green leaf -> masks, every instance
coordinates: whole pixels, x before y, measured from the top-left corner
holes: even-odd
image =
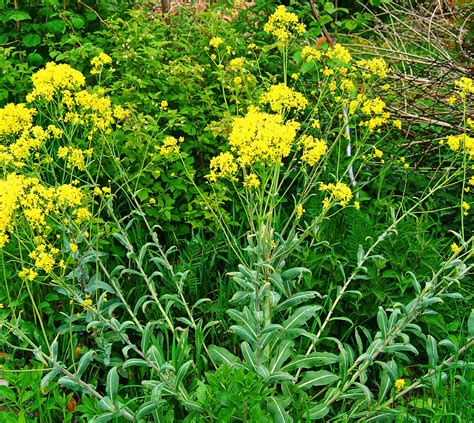
[[[282,368],[283,371],[291,371],[302,368],[309,368],[317,366],[322,366],[331,364],[336,363],[340,361],[340,357],[335,354],[327,352],[316,352],[318,353],[313,353],[308,356],[300,356],[294,359],[289,363]]]
[[[329,413],[330,409],[329,407],[324,404],[319,404],[312,407],[309,412],[309,418],[312,420],[318,420],[323,418]]]
[[[208,354],[212,361],[216,364],[226,364],[230,366],[237,364],[239,360],[236,356],[229,352],[227,349],[213,345],[208,346]]]
[[[434,337],[430,335],[427,335],[426,340],[426,347],[429,363],[432,367],[433,366],[437,365],[439,358],[437,346],[437,343]]]
[[[380,306],[379,309],[377,316],[377,320],[378,326],[382,334],[382,339],[386,339],[388,328],[388,320],[387,315],[383,307]]]
[[[22,41],[24,46],[27,47],[33,47],[39,45],[41,42],[41,38],[38,34],[34,34],[30,33],[24,36]]]
[[[125,369],[129,367],[148,367],[149,365],[150,364],[146,361],[142,359],[133,358],[125,361],[122,366],[122,369]]]
[[[291,296],[282,302],[275,308],[275,312],[283,311],[289,308],[302,302],[308,301],[316,297],[316,296],[320,297],[319,293],[315,291],[302,291],[304,292],[299,292]]]
[[[116,408],[113,402],[109,397],[105,396],[99,402],[99,407],[103,410],[107,411],[116,412]]]
[[[106,391],[107,395],[111,398],[112,402],[117,394],[119,385],[119,376],[117,371],[117,367],[115,366],[109,371],[107,375],[106,386]]]
[[[321,370],[316,372],[312,371],[305,372],[301,381],[296,385],[303,389],[308,389],[314,386],[324,386],[329,384],[339,379],[339,376],[325,370]]]
[[[296,267],[287,270],[281,273],[281,277],[283,280],[287,280],[291,281],[299,277],[304,273],[312,274],[310,273],[312,272],[308,269],[303,267]]]
[[[306,306],[298,308],[282,325],[285,330],[288,330],[300,327],[305,324],[308,320],[312,318],[316,312],[322,308],[318,304],[313,306]]]
[[[247,341],[251,344],[253,348],[257,348],[257,339],[256,335],[255,335],[245,328],[239,325],[232,325],[229,329],[236,334],[246,341]]]
[[[162,405],[166,404],[166,400],[159,400],[157,401],[150,401],[145,403],[140,406],[135,415],[135,417],[137,421],[144,417],[145,416],[159,409]]]
[[[89,420],[89,423],[105,423],[110,421],[116,417],[117,417],[117,413],[113,412],[106,412],[108,413],[104,413]]]
[[[254,368],[256,367],[256,355],[248,343],[248,342],[245,341],[241,343],[241,348],[242,354],[249,367]]]
[[[12,10],[5,13],[6,19],[6,21],[13,20],[13,21],[18,22],[24,20],[29,20],[32,18],[31,17],[27,12],[18,10]]]
[[[290,416],[286,411],[278,398],[272,396],[267,399],[268,410],[273,419],[273,423],[282,423],[293,422],[293,420]]]
[[[56,19],[56,20],[49,21],[44,24],[44,28],[45,28],[47,32],[55,34],[60,34],[64,33],[66,27],[64,21],[60,19]]]
[[[89,350],[82,356],[78,364],[76,375],[77,378],[80,378],[87,368],[92,360],[95,354],[95,350]]]
[[[193,364],[193,360],[190,360],[186,362],[178,369],[176,377],[176,387],[180,387],[179,386],[183,381],[187,374],[191,365]]]
[[[474,310],[472,310],[470,315],[468,319],[468,336],[470,339],[474,338]]]
[[[61,373],[61,369],[62,368],[58,367],[54,369],[53,369],[42,378],[40,384],[40,389],[42,393],[45,393],[46,388],[49,384],[57,375]]]
[[[270,365],[270,371],[273,375],[273,373],[279,371],[284,363],[291,355],[294,343],[293,341],[285,340],[280,344],[277,354],[272,358]]]

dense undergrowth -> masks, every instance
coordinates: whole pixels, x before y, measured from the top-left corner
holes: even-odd
[[[0,147],[0,313],[2,421],[254,421],[471,421],[474,317],[472,313],[472,193],[474,189],[473,82],[467,71],[469,64],[464,2],[452,2],[449,10],[415,8],[408,2],[371,1],[354,6],[321,1],[283,6],[265,2],[178,7],[163,16],[156,4],[112,2],[1,4]],[[428,27],[429,11],[451,26],[429,25],[428,39],[416,32],[413,20]],[[448,44],[455,27],[459,30],[458,45]]]

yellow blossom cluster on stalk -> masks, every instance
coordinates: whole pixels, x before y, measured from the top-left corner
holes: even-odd
[[[100,72],[104,66],[112,63],[112,59],[110,56],[103,52],[102,52],[91,60],[92,67],[91,74],[96,74],[100,73]]]
[[[474,160],[474,138],[469,136],[466,134],[462,134],[458,135],[448,135],[446,141],[450,149],[455,152],[460,151],[467,152],[470,160]]]
[[[327,184],[321,184],[319,188],[320,191],[327,192],[330,194],[330,197],[326,197],[323,201],[323,207],[328,208],[332,201],[338,201],[343,207],[347,206],[349,202],[353,197],[351,189],[345,184],[341,182],[337,182],[336,184],[331,183]]]
[[[330,59],[334,59],[339,61],[345,64],[349,64],[352,60],[352,57],[348,50],[343,46],[339,44],[336,44],[330,48],[326,51],[325,56]]]
[[[237,71],[241,70],[244,66],[245,62],[245,59],[241,57],[239,57],[231,60],[228,65],[228,69],[231,71]]]
[[[180,145],[184,140],[183,136],[178,139],[172,136],[166,136],[161,145],[155,147],[158,151],[161,156],[165,158],[171,158],[176,155],[180,152]]]
[[[264,31],[276,37],[281,44],[286,44],[297,35],[300,35],[306,32],[306,28],[304,24],[300,22],[297,15],[288,11],[284,5],[280,5],[276,10],[269,18],[268,22],[264,25]]]
[[[459,80],[455,81],[455,86],[459,89],[458,93],[462,100],[465,101],[469,95],[470,95],[474,94],[474,82],[471,78],[465,77],[461,77]]]
[[[85,85],[85,77],[81,72],[74,69],[70,66],[66,64],[58,64],[51,62],[46,65],[46,67],[38,71],[32,76],[33,90],[26,98],[28,103],[32,102],[36,99],[43,99],[47,101],[51,101],[57,92],[63,90],[75,90]]]
[[[314,166],[322,157],[327,151],[327,146],[324,140],[315,138],[311,135],[302,135],[299,140],[299,146],[303,148],[303,152],[301,157],[301,161],[308,164],[310,166]]]
[[[313,47],[309,46],[305,46],[302,50],[301,52],[301,56],[306,62],[317,61],[321,60],[321,59],[323,55],[321,51]]]
[[[218,179],[222,179],[226,178],[235,179],[235,176],[238,171],[238,166],[233,155],[229,152],[223,152],[217,156],[212,158],[210,164],[210,173],[206,176],[208,180],[212,183],[216,182]]]
[[[261,95],[260,100],[261,104],[269,104],[272,111],[282,114],[291,110],[301,111],[305,109],[308,104],[308,100],[300,93],[294,90],[283,83],[271,86],[268,91]]]
[[[70,214],[76,217],[78,223],[92,216],[84,204],[85,196],[81,189],[71,184],[65,184],[54,187],[46,187],[39,179],[11,173],[4,178],[0,180],[0,248],[4,248],[9,241],[11,235],[17,227],[21,227],[29,232],[36,246],[34,252],[29,255],[37,268],[46,272],[50,272],[55,262],[53,258],[59,252],[45,241],[54,233],[54,225],[63,221],[65,215]],[[25,273],[28,277],[31,277],[31,273]]]
[[[209,46],[214,48],[218,48],[224,41],[221,37],[213,37],[209,42]]]
[[[256,174],[255,173],[251,173],[251,174],[245,176],[243,184],[244,187],[253,188],[258,188],[260,185],[260,180]]]
[[[362,60],[357,61],[357,65],[363,69],[362,75],[365,79],[374,76],[381,78],[386,78],[389,72],[389,68],[386,62],[383,58],[372,58],[374,59]]]
[[[295,121],[284,122],[282,116],[277,114],[271,114],[259,111],[257,108],[251,107],[245,116],[235,118],[233,124],[231,133],[229,137],[229,142],[231,150],[235,152],[237,156],[237,160],[241,166],[250,166],[258,163],[263,165],[268,164],[280,164],[290,153],[300,124]]]
[[[39,126],[33,126],[33,120],[37,110],[27,107],[23,104],[9,104],[0,110],[0,166],[4,167],[11,165],[21,169],[25,164],[25,160],[29,158],[32,153],[42,146],[45,141],[51,138],[60,138],[62,135],[62,130],[53,125],[49,125],[46,130]]]
[[[86,158],[90,157],[93,153],[93,149],[84,150],[72,147],[67,147],[61,146],[58,150],[58,158],[65,159],[67,164],[66,166],[69,168],[76,168],[79,170],[84,170],[86,166]]]
[[[384,101],[379,98],[381,97],[377,97],[373,99],[368,99],[363,102],[361,108],[362,112],[370,117],[369,119],[360,122],[360,126],[364,126],[368,128],[371,133],[378,129],[382,126],[387,123],[390,117],[390,113],[386,111],[386,105]]]

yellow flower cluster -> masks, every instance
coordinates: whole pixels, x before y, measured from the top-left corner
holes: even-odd
[[[213,37],[209,42],[209,46],[214,47],[212,48],[217,48],[225,41],[220,37]]]
[[[96,74],[100,73],[100,72],[104,66],[112,63],[112,59],[110,56],[103,52],[101,52],[98,56],[94,57],[91,61],[92,66],[93,66],[91,70],[91,74]]]
[[[306,46],[302,49],[301,56],[306,62],[316,61],[319,61],[322,57],[322,52],[317,49],[310,46]]]
[[[270,17],[264,27],[264,31],[275,36],[280,43],[286,44],[297,34],[302,34],[307,30],[304,24],[299,22],[297,15],[288,11],[284,5],[280,5]]]
[[[301,158],[302,162],[306,163],[311,166],[315,165],[327,151],[327,146],[324,140],[319,139],[315,139],[312,135],[303,135],[299,140],[299,145],[303,148],[303,152]]]
[[[295,209],[295,213],[297,217],[298,218],[302,218],[300,217],[304,214],[305,210],[302,205],[301,203],[297,204],[297,205]]]
[[[447,143],[452,151],[466,151],[469,155],[470,160],[474,160],[474,138],[470,137],[466,134],[462,134],[458,135],[447,136]]]
[[[372,117],[368,120],[360,122],[360,126],[365,126],[372,132],[379,128],[386,123],[390,117],[390,113],[385,111],[386,106],[385,102],[378,97],[373,99],[365,100],[362,105],[361,110],[364,113]]]
[[[62,130],[50,124],[46,130],[39,126],[33,126],[33,118],[37,110],[28,108],[23,104],[9,104],[0,110],[0,166],[7,166],[12,164],[20,169],[25,165],[24,161],[30,157],[32,151],[36,150],[42,145],[44,141],[52,137],[59,138],[62,136]]]
[[[343,46],[339,44],[335,44],[333,47],[329,48],[325,54],[329,59],[335,59],[343,63],[348,64],[352,61],[352,57],[347,49]]]
[[[324,208],[328,208],[330,206],[332,199],[340,202],[341,206],[345,207],[353,197],[351,189],[345,184],[341,182],[337,182],[336,184],[331,183],[327,184],[321,184],[319,190],[329,192],[331,197],[330,198],[326,197],[323,201]]]
[[[234,119],[231,133],[229,137],[229,142],[232,150],[236,152],[238,157],[238,162],[243,166],[252,165],[257,162],[264,165],[267,163],[281,163],[283,158],[289,155],[300,124],[294,121],[283,122],[283,117],[279,115],[264,113],[255,108],[250,108],[247,114],[243,117],[238,117]]]
[[[283,83],[271,86],[267,92],[261,95],[260,100],[261,104],[269,104],[272,111],[282,114],[292,109],[299,111],[304,110],[308,104],[308,100],[300,93],[294,90]]]
[[[85,162],[86,158],[91,156],[93,152],[93,149],[83,150],[77,148],[69,147],[65,147],[63,146],[58,149],[58,158],[65,159],[67,160],[67,168],[76,168],[80,170],[84,170],[86,166]]]
[[[69,89],[74,90],[84,85],[85,85],[85,78],[83,74],[66,64],[57,64],[53,62],[50,62],[42,69],[32,75],[33,91],[26,96],[27,102],[32,102],[37,98],[44,99],[47,101],[51,101],[56,91]]]
[[[59,221],[63,210],[69,208],[74,209],[82,205],[85,196],[80,189],[70,184],[66,184],[55,187],[45,187],[38,179],[10,173],[6,178],[0,180],[0,248],[4,247],[9,241],[9,236],[17,224],[27,223],[34,235],[40,237],[47,234],[51,229],[48,223],[48,218]],[[46,257],[40,255],[37,257]]]
[[[375,58],[367,60],[359,60],[357,63],[358,66],[365,69],[367,71],[362,73],[363,78],[370,78],[371,76],[375,76],[381,78],[386,78],[389,72],[389,68],[386,62],[383,58]]]
[[[212,158],[210,164],[210,173],[206,177],[209,181],[213,183],[220,179],[229,178],[233,180],[235,179],[235,175],[238,170],[238,166],[235,160],[233,155],[229,152],[223,152],[217,156]]]
[[[256,174],[252,173],[250,174],[245,176],[243,184],[244,187],[253,188],[258,188],[260,185],[260,180]]]
[[[155,147],[159,152],[160,155],[165,158],[171,158],[180,153],[180,148],[179,144],[183,142],[185,138],[181,137],[178,139],[172,136],[167,136],[161,145]]]
[[[237,58],[235,58],[230,61],[228,67],[229,70],[232,71],[238,71],[243,68],[245,63],[245,59],[241,57]]]
[[[17,136],[31,129],[33,125],[33,118],[37,111],[33,108],[28,108],[23,104],[12,104],[10,103],[0,110],[0,141],[11,136]]]
[[[461,77],[458,81],[455,81],[455,86],[459,88],[460,90],[459,94],[462,100],[466,99],[468,95],[473,94],[474,94],[474,81],[470,78],[465,77]]]

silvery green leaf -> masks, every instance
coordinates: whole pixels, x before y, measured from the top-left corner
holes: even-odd
[[[379,309],[377,316],[377,323],[380,330],[382,334],[382,338],[386,340],[387,335],[388,325],[388,320],[387,315],[383,307],[380,306]]]
[[[239,325],[232,325],[229,329],[243,339],[251,344],[253,348],[257,348],[257,336],[255,335],[246,328],[243,327]]]
[[[113,402],[109,397],[105,396],[99,402],[99,407],[103,410],[105,411],[116,412],[116,408]]]
[[[159,400],[157,401],[149,401],[141,405],[138,409],[135,415],[135,417],[137,421],[157,410],[167,402],[164,400]]]
[[[119,384],[119,376],[117,371],[117,367],[113,367],[108,373],[107,375],[106,382],[106,392],[109,397],[113,401],[116,395],[117,395]]]
[[[268,369],[265,367],[261,365],[255,367],[255,371],[262,377],[265,382],[268,382],[269,376],[270,378],[270,373]]]
[[[354,386],[355,384],[360,390],[363,394],[365,398],[365,401],[368,408],[372,402],[373,397],[372,393],[367,386],[363,384],[358,382],[354,382]]]
[[[122,369],[125,369],[129,367],[148,367],[149,365],[149,363],[143,359],[133,358],[125,361],[122,366]]]
[[[321,297],[319,293],[315,291],[302,291],[304,292],[299,292],[291,296],[282,302],[275,308],[275,312],[280,312],[300,303],[308,301],[316,297],[316,296]]]
[[[327,405],[323,404],[318,404],[313,406],[312,406],[309,412],[309,416],[310,420],[318,420],[322,419],[329,413],[330,409]]]
[[[301,381],[296,385],[302,389],[308,389],[314,386],[324,386],[336,381],[339,379],[339,376],[325,370],[315,371],[309,371],[304,373]]]
[[[306,306],[298,308],[282,325],[285,330],[287,330],[295,328],[300,327],[305,324],[308,320],[312,318],[316,312],[322,308],[321,306],[317,305],[311,306]]]
[[[288,373],[284,372],[274,372],[276,373],[272,373],[268,379],[268,383],[270,384],[277,383],[281,383],[289,381],[294,383],[296,381],[295,377]]]
[[[289,363],[282,367],[282,371],[288,372],[299,369],[307,369],[312,367],[321,366],[326,366],[330,364],[338,363],[340,361],[340,357],[338,355],[328,352],[316,352],[307,356],[301,355],[293,359]]]
[[[210,345],[208,348],[208,354],[212,361],[216,364],[226,364],[231,366],[239,362],[240,360],[226,349],[215,345]]]
[[[472,310],[470,315],[468,319],[468,335],[469,339],[470,339],[474,338],[474,310]]]
[[[190,367],[193,363],[193,362],[194,361],[190,360],[181,365],[176,374],[176,380],[175,385],[178,387],[182,383],[188,372]]]
[[[433,366],[437,365],[439,358],[437,347],[437,343],[435,339],[431,335],[427,335],[426,340],[426,347],[429,363],[432,367]]]
[[[446,347],[450,349],[455,353],[459,350],[458,349],[456,345],[450,340],[448,339],[443,339],[445,340],[441,340],[438,344],[438,346],[442,346]]]
[[[42,393],[45,393],[45,389],[56,376],[61,373],[62,370],[61,367],[56,367],[46,374],[41,380],[40,385],[40,389]]]
[[[89,422],[90,423],[104,423],[108,422],[117,417],[118,417],[118,413],[114,412],[107,412],[97,416],[96,416],[90,419]]]
[[[249,367],[253,369],[255,368],[257,364],[256,359],[256,355],[248,343],[248,342],[245,341],[241,343],[241,348],[242,354],[246,362],[249,366]]]
[[[290,281],[295,279],[299,277],[303,274],[306,273],[311,274],[311,272],[309,269],[302,267],[296,267],[287,270],[281,273],[281,276],[283,280],[288,280]]]
[[[85,353],[84,353],[79,361],[77,368],[76,375],[77,378],[80,378],[87,368],[95,355],[96,354],[94,350],[90,350]]]
[[[293,349],[294,341],[285,340],[281,342],[281,343],[276,354],[273,354],[273,357],[270,363],[270,371],[273,375],[273,373],[279,371],[284,363],[291,355]]]
[[[280,399],[273,396],[270,396],[267,400],[268,410],[273,419],[273,423],[289,423],[294,421],[290,416],[285,410],[281,403]]]

